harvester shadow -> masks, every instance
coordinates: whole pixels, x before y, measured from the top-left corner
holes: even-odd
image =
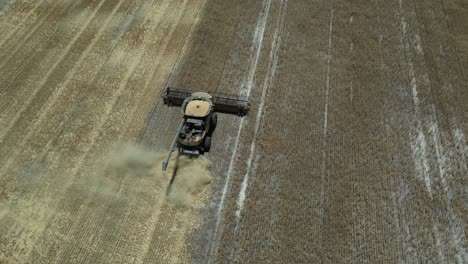
[[[173,170],[171,178],[168,185],[166,189],[166,196],[169,196],[173,187],[173,185],[177,176],[179,168],[181,170],[180,157],[189,157],[191,160],[199,158],[199,156],[192,156],[178,153],[175,159],[175,163],[174,170]],[[186,166],[186,163],[182,162],[182,167]]]
[[[171,192],[172,186],[175,180],[179,167],[179,155],[177,155],[175,162],[175,167],[173,172],[169,183],[166,189],[166,196],[170,196],[169,195]]]
[[[169,196],[171,192],[172,186],[175,180],[178,168],[177,167],[175,168],[170,181],[166,189],[166,196]]]

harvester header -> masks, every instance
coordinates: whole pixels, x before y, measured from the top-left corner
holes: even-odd
[[[211,98],[210,98],[213,104],[215,113],[216,112],[231,114],[236,114],[240,116],[246,115],[250,109],[250,104],[247,98],[243,97],[233,96],[216,93],[210,93]],[[186,90],[167,87],[165,92],[163,96],[163,100],[164,104],[171,106],[182,106],[185,99],[197,94],[190,91]]]

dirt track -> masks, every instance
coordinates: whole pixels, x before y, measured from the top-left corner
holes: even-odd
[[[396,1],[242,0],[238,1],[144,0],[0,1],[0,262],[15,263],[316,263],[468,263],[468,190],[467,145],[468,121],[468,30],[468,4],[462,0]],[[160,152],[168,148],[180,116],[179,110],[162,106],[159,96],[167,82],[174,86],[248,96],[253,106],[248,117],[220,116],[211,151],[207,156],[212,162],[213,183],[195,195],[192,207],[182,208],[166,201],[166,188],[170,175],[159,173]],[[122,171],[102,162],[110,151],[113,159],[130,165]],[[116,144],[129,142],[150,150],[122,149],[111,151]]]

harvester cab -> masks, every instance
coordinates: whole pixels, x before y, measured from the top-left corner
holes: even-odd
[[[172,89],[168,87],[163,96],[163,103],[170,106],[180,106],[183,116],[181,123],[171,145],[170,149],[162,167],[164,172],[167,168],[171,154],[176,149],[182,154],[194,156],[202,155],[210,150],[211,146],[211,139],[217,124],[217,112],[236,114],[242,117],[249,112],[250,105],[247,99],[223,95],[214,95],[204,92],[198,92],[192,93],[188,91]]]
[[[193,94],[184,100],[181,108],[185,121],[181,130],[179,133],[179,152],[190,155],[198,155],[209,151],[211,146],[211,137],[217,122],[217,115],[213,111],[213,104],[211,100],[212,96],[207,93],[202,92],[193,93]]]

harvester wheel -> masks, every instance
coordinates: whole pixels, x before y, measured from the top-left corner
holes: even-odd
[[[203,144],[204,153],[205,152],[209,152],[209,151],[211,147],[211,136],[207,136],[204,141]]]
[[[217,125],[217,114],[215,113],[213,113],[211,117],[211,125],[213,131],[216,127]]]

